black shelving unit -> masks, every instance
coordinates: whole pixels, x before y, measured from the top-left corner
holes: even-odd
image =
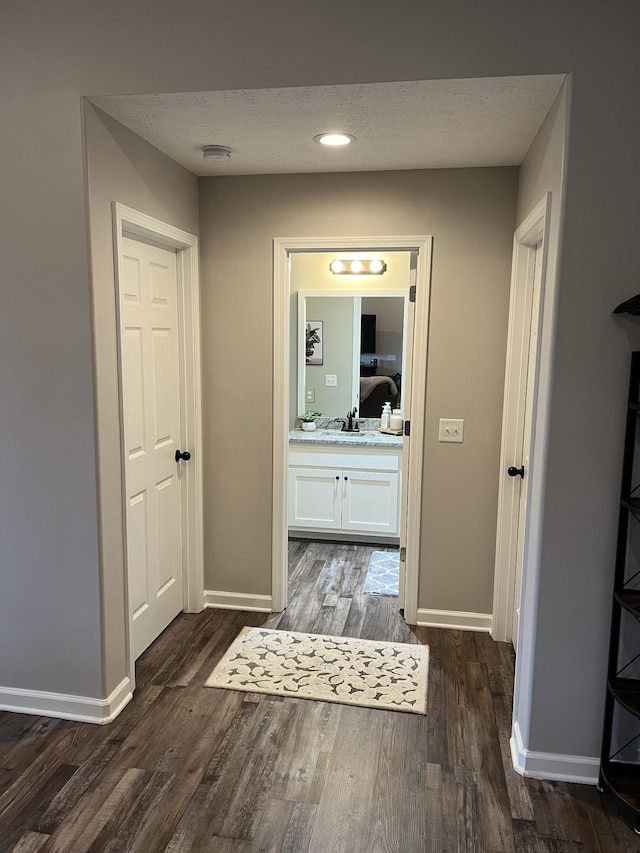
[[[636,833],[640,834],[640,641],[630,648],[628,636],[633,634],[634,627],[640,633],[640,566],[630,547],[630,537],[640,535],[640,352],[634,352],[632,356],[625,439],[612,609],[611,631],[599,787],[601,791],[609,791],[619,800],[634,826]]]

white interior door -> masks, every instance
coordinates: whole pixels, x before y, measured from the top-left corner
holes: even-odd
[[[529,459],[524,447],[526,417],[532,408],[527,409],[527,391],[529,383],[532,317],[535,291],[535,261],[538,251],[518,246],[514,260],[514,271],[511,294],[502,440],[496,557],[496,577],[494,593],[493,636],[498,640],[511,641],[516,648],[519,614],[519,593],[522,577],[523,542],[526,523],[526,482],[529,472]],[[513,471],[523,467],[523,473],[513,476]],[[500,573],[505,577],[505,583],[499,583]]]
[[[407,552],[407,519],[409,496],[409,458],[411,450],[409,437],[404,437],[401,461],[401,477],[399,527],[400,550],[399,571],[399,588],[398,603],[399,609],[404,610],[405,606],[406,572],[407,558],[417,561],[417,555]],[[413,372],[413,353],[414,335],[415,303],[407,294],[405,301],[403,338],[403,372],[401,396],[401,406],[404,420],[411,420],[411,396]],[[417,266],[417,254],[412,252],[410,287],[415,287]]]
[[[120,264],[121,362],[124,426],[127,527],[127,558],[133,655],[136,659],[183,608],[182,557],[182,503],[180,468],[185,462],[175,460],[176,449],[180,449],[181,424],[180,418],[178,295],[176,252],[124,237]]]
[[[531,469],[536,464],[532,456],[539,363],[539,342],[546,262],[546,237],[552,196],[547,193],[515,232],[509,316],[498,505],[496,560],[493,603],[492,635],[495,640],[510,642],[517,647],[521,615],[521,605],[525,568],[525,556],[528,552],[529,521],[528,502],[532,484]]]
[[[528,493],[525,479],[529,472],[532,437],[532,426],[533,394],[535,386],[535,372],[537,358],[540,300],[542,277],[542,263],[543,257],[542,242],[535,247],[533,262],[534,270],[530,314],[529,333],[523,340],[527,350],[526,357],[525,386],[523,390],[524,406],[521,445],[518,456],[521,461],[517,464],[524,469],[524,477],[517,477],[519,484],[514,484],[514,489],[517,493],[517,516],[515,517],[516,529],[515,568],[512,628],[512,643],[516,651],[519,630],[520,608],[526,529],[527,497]]]

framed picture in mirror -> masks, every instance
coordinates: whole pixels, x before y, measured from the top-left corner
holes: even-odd
[[[307,365],[323,365],[323,321],[306,320],[305,343],[305,361]]]

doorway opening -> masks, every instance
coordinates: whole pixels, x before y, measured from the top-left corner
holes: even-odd
[[[419,528],[422,482],[422,465],[431,248],[431,237],[280,239],[274,240],[274,484],[272,609],[279,612],[287,606],[289,532],[296,539],[352,543],[344,548],[368,547],[366,563],[380,579],[386,572],[381,563],[397,560],[398,602],[410,624],[416,623],[418,596]],[[329,267],[336,256],[365,259],[384,254],[390,268],[405,269],[393,288],[384,277],[333,281]],[[403,435],[379,434],[380,414],[374,401],[366,402],[377,386],[401,408]],[[301,432],[299,415],[316,410],[320,431]],[[371,316],[386,315],[378,336],[371,337]],[[314,331],[315,351],[309,355],[305,335],[310,323]],[[362,345],[370,349],[372,339],[380,351],[364,353]],[[361,406],[366,415],[359,420]]]

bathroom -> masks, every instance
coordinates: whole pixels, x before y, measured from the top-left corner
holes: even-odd
[[[406,371],[410,288],[415,272],[415,254],[409,251],[351,252],[343,250],[298,252],[290,256],[290,352],[288,498],[290,584],[302,555],[323,555],[327,563],[321,583],[335,582],[335,573],[348,573],[353,592],[394,597],[395,606],[401,605],[400,548],[403,543],[406,491],[403,487],[404,407],[409,402],[410,370]]]

